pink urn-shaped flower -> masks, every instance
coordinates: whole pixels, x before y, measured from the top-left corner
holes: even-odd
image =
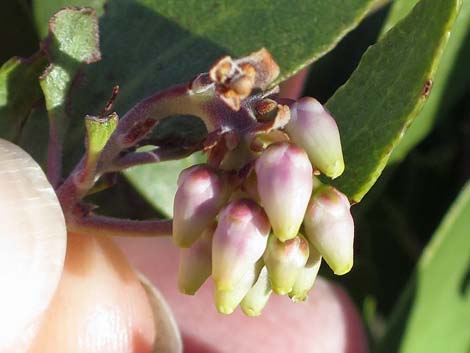
[[[320,186],[314,194],[309,204],[305,218],[304,224],[307,237],[313,244],[323,257],[335,274],[340,275],[347,273],[352,267],[353,261],[354,224],[350,209],[350,204],[346,196],[331,186]]]
[[[261,155],[256,162],[255,169],[257,176],[257,180],[258,192],[263,206],[266,211],[274,233],[276,237],[283,241],[291,239],[297,236],[313,189],[312,172],[312,167],[307,155],[304,150],[294,144],[288,143],[276,143],[269,146]]]
[[[239,199],[226,206],[220,213],[217,227],[214,234],[212,249],[212,276],[217,289],[224,291],[233,290],[238,283],[248,271],[262,256],[265,250],[270,229],[270,225],[265,213],[262,208],[253,201],[248,199]]]
[[[219,211],[227,201],[230,195],[228,183],[220,172],[207,165],[199,165],[187,169],[182,172],[178,180],[178,189],[175,196],[174,205],[173,234],[174,242],[180,247],[189,247],[200,237],[202,233],[214,220]]]
[[[290,109],[291,115],[290,121],[285,128],[292,140],[300,146],[305,149],[314,167],[329,177],[334,179],[342,174],[344,170],[344,163],[338,126],[333,118],[318,101],[310,97],[304,97],[293,104]]]

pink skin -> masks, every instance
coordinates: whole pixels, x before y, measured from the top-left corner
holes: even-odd
[[[309,66],[300,71],[294,76],[290,79],[281,83],[280,88],[280,97],[292,99],[296,99],[302,95],[302,92],[305,85],[305,82],[309,72]]]
[[[162,291],[174,313],[182,334],[185,346],[185,353],[236,353],[240,352],[273,353],[283,352],[300,353],[362,353],[368,351],[366,340],[359,314],[345,292],[339,287],[319,278],[311,291],[307,303],[293,304],[288,297],[272,295],[261,316],[256,318],[249,318],[238,309],[228,317],[217,313],[214,304],[212,283],[208,281],[194,296],[187,296],[179,293],[177,289],[177,265],[176,261],[178,250],[169,239],[160,238],[156,239],[145,238],[135,239],[119,238],[118,243],[130,261],[150,279]]]
[[[46,311],[44,319],[28,353],[136,353],[150,353],[155,339],[155,326],[152,315],[152,310],[146,293],[123,255],[110,238],[90,235],[69,234],[64,270],[53,300]]]

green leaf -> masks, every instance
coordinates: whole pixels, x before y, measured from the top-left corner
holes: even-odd
[[[46,58],[42,55],[37,55],[29,59],[12,58],[4,64],[0,69],[0,137],[6,139],[14,141],[18,140],[22,129],[31,112],[33,106],[38,104],[42,99],[42,93],[38,81],[38,77],[45,69],[47,62]]]
[[[173,201],[177,188],[177,177],[182,170],[196,164],[203,163],[206,159],[200,154],[194,154],[189,157],[181,160],[164,162],[157,164],[145,165],[137,167],[131,168],[125,172],[130,182],[145,199],[148,202],[161,212],[164,216],[171,217],[173,213]]]
[[[452,104],[459,92],[465,89],[465,84],[456,84],[455,79],[469,83],[469,78],[470,72],[467,65],[463,67],[458,67],[459,75],[451,81],[457,58],[463,46],[468,38],[470,25],[470,2],[466,1],[463,4],[455,23],[445,50],[436,73],[431,93],[424,107],[391,155],[389,163],[397,162],[403,159],[413,147],[421,141],[432,129],[439,115]],[[408,0],[399,0],[394,2],[390,15],[385,26],[385,30],[407,13],[405,12],[416,2]]]
[[[339,89],[326,105],[337,120],[341,132],[346,168],[344,174],[332,183],[358,203],[376,181],[385,166],[392,151],[409,125],[419,112],[427,98],[426,88],[430,80],[433,80],[436,69],[458,11],[460,4],[460,0],[422,0],[407,17],[384,35],[380,41],[366,51],[358,67],[346,84]]]
[[[100,59],[97,18],[93,9],[70,9],[62,10],[52,17],[49,23],[49,38],[45,41],[46,45],[45,49],[50,59],[51,63],[44,75],[40,79],[40,83],[46,99],[46,106],[49,112],[54,116],[61,118],[65,116],[65,102],[73,79],[79,67],[83,63],[91,63]]]
[[[68,7],[90,7],[95,9],[98,16],[101,16],[104,12],[104,7],[107,0],[33,0],[32,5],[33,5],[34,19],[36,23],[37,30],[41,38],[45,38],[47,35],[49,27],[49,19],[57,12],[63,8]]]
[[[289,1],[285,0],[241,1],[224,0],[216,3],[204,1],[179,2],[149,0],[113,0],[108,2],[105,13],[100,20],[101,45],[103,60],[94,65],[85,68],[84,72],[90,83],[79,92],[72,105],[75,112],[75,121],[86,114],[93,114],[101,110],[114,85],[119,84],[120,92],[115,108],[121,116],[140,100],[158,90],[189,80],[198,73],[207,71],[212,63],[221,56],[228,54],[235,56],[245,55],[264,46],[273,53],[281,68],[281,79],[285,79],[328,51],[363,18],[373,4],[375,0],[359,0],[353,1],[333,0]],[[172,174],[168,168],[162,176],[159,167],[143,167],[141,176],[138,168],[127,174],[133,184],[155,205],[161,210],[171,210],[177,176],[181,169],[176,165],[188,166],[189,160],[172,164]],[[69,147],[65,155],[72,156],[83,135],[83,127],[77,125],[69,140]],[[175,125],[171,128],[177,132],[181,126]],[[159,190],[158,198],[154,190]],[[74,161],[78,158],[67,158]]]
[[[423,253],[411,281],[408,285],[401,298],[392,318],[385,337],[380,346],[378,352],[421,353],[440,353],[444,352],[461,353],[467,353],[470,346],[469,324],[470,320],[470,239],[469,235],[470,223],[470,183],[467,183]]]
[[[69,124],[69,103],[68,98],[73,81],[79,69],[83,63],[89,64],[100,59],[98,28],[97,18],[94,10],[90,8],[66,8],[56,13],[49,21],[49,35],[44,41],[44,49],[47,53],[50,63],[44,74],[40,78],[40,84],[44,95],[49,118],[49,141],[51,145],[49,156],[53,161],[48,161],[49,165],[57,166],[51,171],[50,180],[53,185],[59,181],[61,170],[61,157],[62,147]],[[83,119],[78,120],[83,124]]]
[[[118,124],[118,117],[116,114],[112,114],[104,118],[100,118],[92,116],[85,116],[85,125],[87,133],[87,162],[92,163],[96,163],[101,155],[103,149],[112,134],[116,128]]]

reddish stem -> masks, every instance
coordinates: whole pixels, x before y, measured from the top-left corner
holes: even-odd
[[[50,183],[56,190],[62,178],[62,144],[59,137],[56,125],[54,119],[49,119],[50,123],[49,128],[48,153],[47,160],[47,176]]]
[[[111,217],[96,215],[91,215],[83,217],[79,217],[68,220],[68,231],[84,234],[91,233],[95,235],[106,236],[133,236],[171,236],[172,232],[172,220],[138,220],[122,219]]]

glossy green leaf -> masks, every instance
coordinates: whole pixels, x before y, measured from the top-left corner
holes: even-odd
[[[47,64],[47,59],[39,54],[29,59],[12,58],[1,66],[0,71],[0,137],[5,139],[17,141],[19,139],[20,133],[34,106],[41,102],[43,96],[39,84],[38,79],[39,75],[43,72]]]
[[[106,13],[102,29],[104,37],[112,29],[112,40],[118,48],[126,42],[129,46],[128,59],[134,60],[153,54],[154,63],[148,67],[139,67],[137,71],[133,71],[134,80],[143,81],[148,84],[146,74],[148,70],[161,71],[160,67],[172,64],[170,72],[188,77],[207,69],[210,64],[221,55],[230,54],[237,56],[245,55],[264,46],[270,50],[281,67],[280,82],[327,52],[350,30],[358,23],[373,5],[376,0],[358,0],[345,2],[341,0],[316,0],[306,1],[266,0],[249,2],[242,0],[226,0],[215,3],[204,1],[190,1],[180,2],[149,0],[109,0],[106,5]],[[48,17],[64,6],[89,6],[95,8],[100,16],[103,12],[105,0],[34,0],[35,19],[40,33],[45,36]],[[157,82],[158,86],[178,83],[172,80],[168,82]],[[111,29],[107,26],[110,22],[114,24]],[[177,59],[175,63],[170,62],[172,58]],[[134,66],[136,62],[127,63]]]
[[[264,46],[270,50],[282,68],[280,80],[288,77],[327,52],[350,30],[363,18],[373,4],[374,0],[345,1],[341,0],[304,0],[222,1],[217,3],[202,1],[175,2],[151,0],[111,0],[107,2],[106,11],[100,19],[101,48],[103,55],[103,60],[83,70],[88,81],[72,102],[76,122],[86,114],[95,114],[101,110],[114,85],[119,84],[120,90],[115,109],[121,116],[138,101],[158,90],[189,80],[198,73],[207,71],[212,63],[221,56],[228,54],[235,56],[245,55]],[[133,184],[160,209],[171,209],[171,204],[162,204],[173,198],[174,187],[168,187],[167,180],[174,186],[180,168],[175,168],[173,174],[159,175],[160,168],[144,167],[141,179],[138,168],[128,175]],[[77,157],[72,157],[83,137],[83,126],[77,124],[69,137],[68,160],[76,162]],[[39,14],[41,0],[36,3],[36,19],[40,23]],[[155,198],[153,189],[162,191],[161,197]],[[177,131],[180,126],[176,125],[172,128]],[[148,179],[152,180],[151,184],[146,183]]]
[[[411,281],[402,296],[391,320],[385,338],[379,348],[378,352],[417,353],[440,353],[444,352],[461,353],[467,353],[470,346],[469,324],[470,318],[470,183],[467,184],[451,208],[422,255]]]
[[[412,121],[420,111],[427,97],[427,89],[429,82],[433,80],[436,69],[458,11],[460,4],[460,0],[421,0],[406,18],[386,33],[380,41],[366,51],[358,67],[346,84],[339,89],[326,105],[337,120],[341,132],[346,169],[343,175],[333,183],[356,202],[360,201],[375,182],[385,166],[392,151]]]
[[[434,79],[431,93],[428,100],[422,110],[413,122],[403,138],[393,152],[388,163],[392,163],[403,159],[411,149],[425,137],[432,129],[439,114],[449,107],[461,91],[465,89],[466,83],[470,82],[470,68],[468,65],[458,68],[460,74],[451,81],[451,75],[456,68],[455,66],[458,56],[470,33],[470,2],[466,0],[463,4],[455,23],[450,36],[449,41],[444,52]],[[416,1],[406,0],[399,0],[394,2],[393,6],[388,19],[384,27],[384,32],[388,29],[410,10]],[[460,85],[455,82],[456,79],[462,81]]]

